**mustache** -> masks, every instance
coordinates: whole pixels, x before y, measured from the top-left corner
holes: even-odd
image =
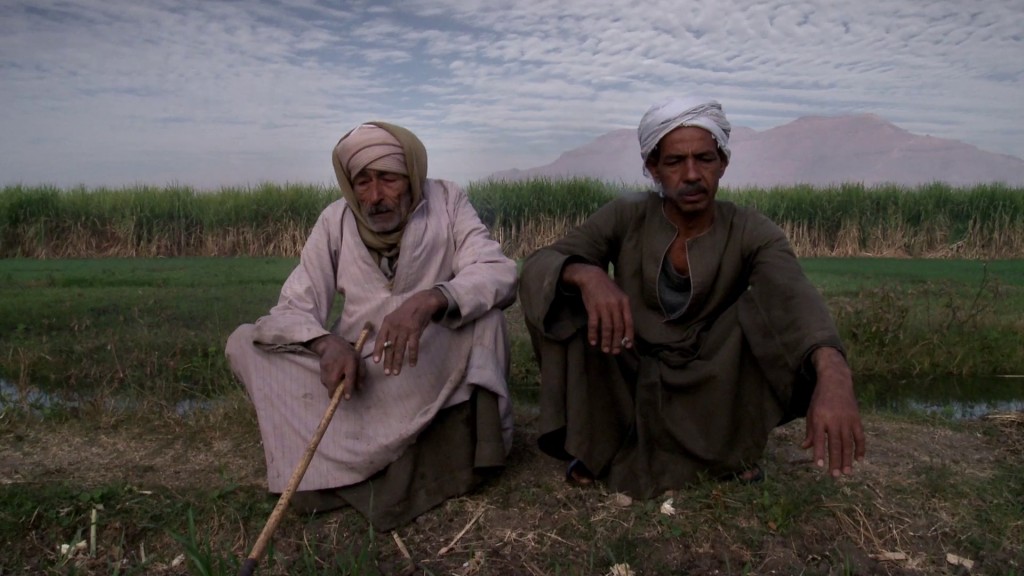
[[[394,210],[382,204],[379,205],[375,205],[370,207],[366,213],[370,216],[392,212]]]
[[[684,184],[671,190],[665,189],[663,185],[663,191],[667,194],[680,194],[684,195],[688,194],[701,193],[707,194],[708,192],[707,187],[700,183],[690,183],[688,184]]]

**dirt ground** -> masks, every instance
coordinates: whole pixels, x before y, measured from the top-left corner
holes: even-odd
[[[185,490],[207,486],[223,480],[223,470],[231,470],[235,482],[265,486],[263,455],[258,436],[218,435],[199,441],[191,434],[200,431],[172,422],[166,428],[144,432],[128,427],[114,426],[85,435],[75,426],[40,429],[27,429],[10,433],[9,440],[0,447],[0,484],[19,482],[73,481],[84,486],[95,486],[129,480],[137,486],[167,486]],[[1000,447],[972,431],[957,431],[925,424],[902,423],[866,416],[868,457],[857,466],[856,477],[865,482],[884,481],[891,476],[899,476],[916,464],[936,462],[955,466],[966,474],[985,474],[991,468]],[[561,481],[562,464],[540,453],[535,447],[537,414],[517,413],[517,435],[511,465],[502,477],[508,481],[549,476]],[[810,452],[798,448],[803,436],[803,420],[798,420],[775,431],[769,443],[764,467],[769,474],[811,467]]]
[[[777,541],[743,542],[737,536],[753,518],[722,518],[737,525],[723,529],[721,542],[695,528],[696,539],[673,538],[679,530],[660,522],[650,503],[630,502],[599,487],[574,487],[563,481],[563,464],[541,454],[535,447],[537,415],[528,409],[518,412],[515,445],[505,474],[470,495],[449,502],[417,519],[410,527],[377,538],[376,569],[383,574],[548,574],[563,556],[591,566],[571,573],[620,575],[650,573],[618,565],[608,567],[605,559],[594,559],[591,539],[609,539],[601,548],[640,564],[681,567],[691,574],[744,573],[900,574],[967,573],[945,539],[927,537],[941,515],[952,513],[940,506],[917,519],[901,498],[931,488],[917,485],[922,467],[939,466],[961,479],[991,475],[1000,461],[1021,456],[1024,436],[1019,420],[1008,424],[1006,436],[979,433],[974,425],[959,429],[869,415],[865,419],[869,458],[858,465],[854,477],[834,484],[837,494],[854,486],[873,497],[862,505],[830,507],[827,496],[820,506],[834,511],[835,527],[800,532],[800,542],[778,536]],[[176,494],[228,483],[259,488],[265,486],[263,456],[254,424],[247,430],[214,414],[198,423],[169,418],[165,425],[142,430],[115,421],[88,431],[75,424],[38,427],[6,425],[0,447],[0,484],[68,482],[85,487],[127,483],[141,490],[168,490]],[[812,477],[828,482],[811,464],[808,453],[799,449],[804,423],[799,420],[775,431],[762,464],[769,480],[805,482]],[[303,522],[296,520],[276,537],[285,552],[289,540],[298,548],[307,538],[337,539],[343,525],[359,525],[359,515],[348,509]],[[248,537],[234,544],[241,557],[261,526],[250,526]],[[1024,554],[998,561],[999,565],[1024,567]],[[837,546],[845,569],[835,571]],[[706,522],[705,510],[692,516],[699,522]],[[167,564],[165,574],[178,573]]]

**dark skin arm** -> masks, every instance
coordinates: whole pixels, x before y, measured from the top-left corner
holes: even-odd
[[[597,266],[583,263],[569,263],[562,271],[561,281],[566,285],[575,287],[580,291],[588,317],[588,341],[593,346],[600,346],[603,352],[617,355],[625,348],[633,347],[634,328],[628,296],[620,289],[608,275],[607,271]],[[623,347],[623,338],[628,339]]]
[[[374,349],[373,357],[375,364],[384,361],[384,373],[398,375],[407,353],[410,366],[415,366],[418,358],[420,337],[434,315],[447,308],[447,300],[438,289],[429,289],[415,294],[393,312],[384,318]],[[308,348],[320,357],[321,382],[331,397],[340,382],[356,382],[345,390],[344,399],[350,399],[352,390],[360,386],[364,372],[362,360],[352,344],[333,334],[328,334],[310,341]],[[384,343],[390,340],[393,345],[385,349]]]
[[[806,435],[801,447],[805,449],[813,447],[815,464],[824,468],[826,452],[828,457],[828,470],[833,478],[852,473],[854,461],[861,461],[865,454],[865,437],[854,393],[851,372],[845,359],[839,351],[829,346],[815,349],[811,357],[817,376],[817,384],[811,400],[806,419]]]
[[[409,366],[415,366],[418,360],[420,338],[434,316],[447,308],[448,302],[444,295],[439,289],[433,288],[414,294],[393,312],[384,317],[376,340],[373,352],[373,360],[376,364],[383,361],[384,375],[398,375],[407,354]],[[393,344],[385,349],[384,344],[389,341]]]
[[[335,391],[340,382],[355,383],[347,386],[344,393],[344,399],[350,399],[352,390],[360,385],[363,372],[362,361],[354,346],[337,335],[328,334],[309,341],[308,348],[320,357],[320,368],[321,382],[327,391],[329,397],[333,397]]]
[[[852,473],[854,462],[863,459],[865,452],[865,437],[853,389],[852,378],[849,367],[841,353],[834,348],[823,347],[813,351],[811,359],[817,374],[817,384],[808,409],[806,434],[802,448],[814,448],[814,460],[819,467],[825,467],[827,454],[829,471],[833,478]],[[606,353],[619,354],[623,348],[622,338],[629,338],[625,348],[631,348],[634,332],[628,297],[600,267],[582,263],[572,263],[563,268],[561,281],[580,290],[588,316],[588,341]]]

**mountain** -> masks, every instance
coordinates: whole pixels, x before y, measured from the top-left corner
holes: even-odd
[[[867,185],[890,183],[911,186],[939,181],[958,186],[1000,181],[1013,186],[1024,186],[1024,160],[1013,156],[989,152],[959,141],[911,133],[873,114],[831,117],[802,117],[787,124],[763,131],[734,126],[730,141],[732,159],[721,184],[732,187],[789,185],[799,183],[821,186],[846,182],[858,182]],[[649,183],[643,172],[635,129],[620,129],[605,134],[587,144],[564,153],[550,164],[523,170],[514,169],[491,174],[489,180],[518,180],[536,177],[563,178],[576,176],[626,184]]]

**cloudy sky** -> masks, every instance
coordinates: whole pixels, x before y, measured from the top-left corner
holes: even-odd
[[[367,1],[289,0],[0,0],[0,184],[115,186],[180,183],[206,189],[261,181],[331,183],[330,149],[345,131],[368,119],[399,123],[415,131],[427,145],[431,175],[466,183],[502,169],[535,167],[610,130],[634,126],[648,106],[673,94],[700,93],[720,99],[734,124],[762,130],[805,116],[874,113],[912,132],[962,140],[983,149],[1024,158],[1024,0],[655,0]]]

